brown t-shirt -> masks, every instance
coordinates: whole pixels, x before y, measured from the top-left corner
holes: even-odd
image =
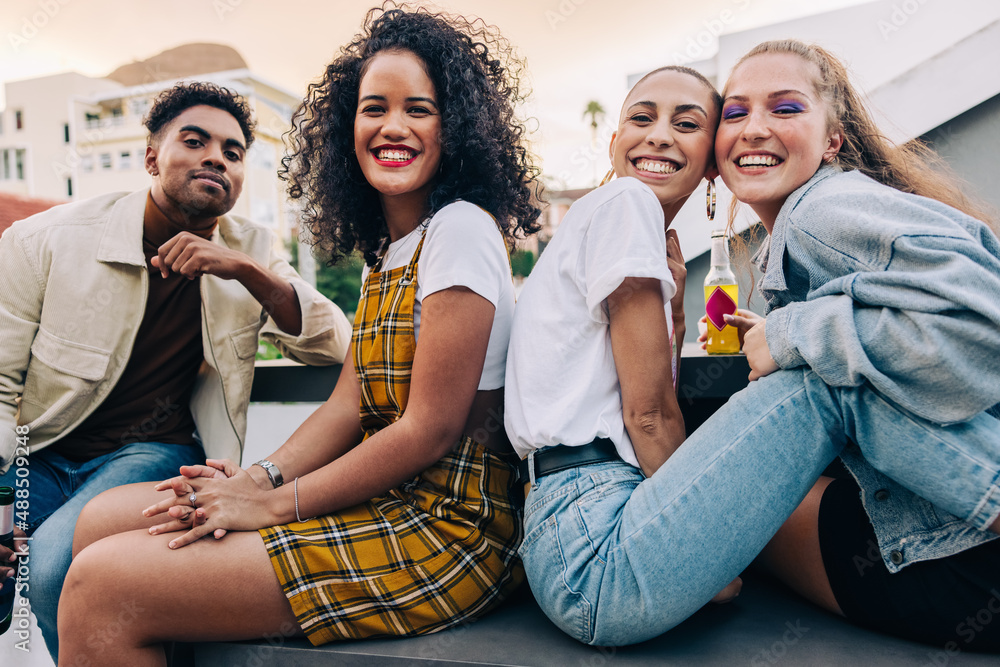
[[[50,446],[55,452],[73,461],[87,461],[135,442],[155,442],[171,444],[193,444],[195,427],[189,406],[195,380],[204,357],[201,328],[200,279],[190,280],[172,272],[165,280],[150,262],[161,245],[184,230],[167,219],[150,196],[147,200],[144,217],[143,247],[149,279],[149,288],[146,306],[127,365],[114,388],[98,409],[69,434]],[[210,239],[214,225],[209,229],[192,233]]]

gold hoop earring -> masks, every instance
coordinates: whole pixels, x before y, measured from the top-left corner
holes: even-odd
[[[707,215],[709,222],[714,221],[716,210],[716,188],[714,178],[708,180],[706,195],[706,199]]]
[[[615,175],[613,168],[609,170],[600,183],[598,187],[602,186],[606,184],[612,180]]]

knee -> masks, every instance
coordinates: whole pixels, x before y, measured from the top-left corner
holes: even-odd
[[[98,543],[84,550],[74,558],[64,581],[55,619],[62,647],[75,644],[75,638],[81,633],[85,634],[102,622],[105,617],[102,605],[108,601],[112,593],[104,588],[103,577],[107,575],[109,562],[106,555],[102,553],[102,545]]]
[[[59,606],[60,617],[66,612],[72,617],[79,617],[79,613],[92,613],[96,607],[111,594],[107,587],[112,584],[105,579],[109,574],[109,565],[112,561],[112,555],[102,542],[98,542],[85,549],[74,557],[64,580]]]
[[[74,559],[87,547],[110,534],[107,529],[110,519],[110,513],[114,511],[113,496],[114,489],[102,492],[88,501],[81,511],[77,519],[72,542],[72,555]]]

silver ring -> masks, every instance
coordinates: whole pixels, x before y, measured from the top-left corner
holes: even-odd
[[[196,507],[197,494],[195,493],[191,493],[189,497],[192,507]]]

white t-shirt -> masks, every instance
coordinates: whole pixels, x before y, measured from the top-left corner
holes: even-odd
[[[386,250],[382,271],[386,271],[405,266],[409,263],[419,243],[424,225],[427,230],[418,263],[414,310],[414,336],[419,339],[421,303],[425,296],[456,286],[463,286],[491,302],[496,308],[485,362],[478,390],[496,389],[504,386],[506,357],[514,308],[514,291],[505,241],[492,217],[481,208],[465,201],[457,201],[444,207],[412,232],[390,244]],[[370,269],[366,266],[363,271],[362,282],[367,278]]]
[[[638,463],[623,421],[620,387],[612,351],[606,300],[628,277],[660,279],[667,324],[673,336],[669,301],[676,290],[666,259],[663,209],[651,190],[636,179],[622,177],[574,202],[524,284],[515,313],[508,356],[505,396],[505,428],[517,454],[523,458],[532,450],[555,445],[582,446],[601,436],[612,440],[623,460],[637,467]]]

